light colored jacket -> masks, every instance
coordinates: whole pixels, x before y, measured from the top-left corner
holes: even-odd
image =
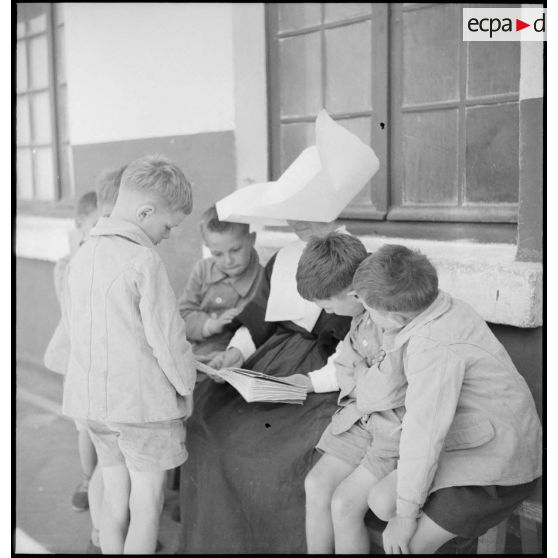
[[[213,257],[206,258],[196,262],[182,295],[179,299],[179,311],[185,323],[187,339],[191,342],[194,353],[198,356],[211,357],[220,352],[225,350],[234,333],[232,329],[225,328],[223,332],[207,337],[203,336],[203,326],[209,318],[217,319],[224,311],[234,308],[242,310],[254,295],[263,274],[263,269],[259,262],[259,256],[254,248],[250,256],[250,260],[246,269],[240,276],[230,277],[218,268]]]
[[[542,475],[542,428],[531,393],[523,377],[519,374],[506,351],[479,315],[467,304],[441,291],[433,304],[400,331],[386,351],[401,351],[408,384],[405,402],[406,409],[401,434],[397,487],[397,512],[401,515],[415,515],[424,503],[428,494],[443,487],[473,485],[514,485],[528,482]]]
[[[340,391],[338,402],[340,408],[332,418],[332,428],[335,435],[346,431],[361,418],[372,413],[396,409],[404,404],[407,381],[403,371],[401,350],[385,354],[383,347],[390,338],[389,332],[384,333],[371,319],[369,313],[365,312],[353,318],[349,332],[343,341],[334,363],[337,381]],[[396,456],[398,447],[394,446]]]
[[[191,395],[196,377],[193,355],[185,334],[184,325],[178,311],[177,302],[165,268],[151,241],[141,229],[132,223],[110,217],[101,219],[69,263],[64,277],[61,301],[63,324],[70,338],[68,363],[63,396],[63,413],[72,416],[106,422],[138,423],[164,421],[188,416],[192,409]]]

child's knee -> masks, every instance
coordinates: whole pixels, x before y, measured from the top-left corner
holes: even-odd
[[[373,487],[370,492],[368,498],[368,505],[372,512],[380,519],[384,521],[389,521],[395,514],[395,504],[386,492],[386,491]]]
[[[355,515],[364,515],[359,507],[350,495],[346,493],[341,489],[337,489],[333,494],[331,501],[331,513],[333,521],[336,523],[345,521],[349,519],[352,521]]]

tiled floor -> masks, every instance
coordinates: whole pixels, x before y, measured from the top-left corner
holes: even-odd
[[[75,428],[72,422],[56,413],[56,406],[41,405],[18,396],[16,415],[16,488],[15,519],[16,527],[24,533],[15,540],[38,543],[48,551],[55,553],[84,554],[87,546],[91,528],[89,512],[74,512],[71,506],[71,497],[80,477],[80,469]],[[163,545],[161,553],[175,554],[179,525],[170,519],[170,513],[177,500],[177,492],[168,489],[161,524],[159,539]],[[15,550],[22,552],[35,552],[24,546]]]

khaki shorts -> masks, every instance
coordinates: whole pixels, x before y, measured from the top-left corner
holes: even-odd
[[[87,431],[88,429],[87,419],[79,418],[74,418],[74,423],[77,431],[80,432]]]
[[[332,455],[356,467],[362,465],[367,469],[379,480],[396,469],[399,455],[399,445],[401,430],[401,425],[404,413],[404,406],[396,409],[382,412],[375,412],[362,418],[349,429],[339,434],[333,434],[331,422],[322,435],[316,447],[321,452]]]
[[[183,418],[174,420],[148,423],[103,423],[91,420],[87,421],[91,438],[95,446],[100,467],[108,467],[123,464],[131,471],[144,472],[152,472],[169,470],[179,466],[185,462],[188,456],[185,445],[185,428]]]

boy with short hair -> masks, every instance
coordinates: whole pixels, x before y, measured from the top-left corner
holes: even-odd
[[[249,225],[219,220],[215,206],[211,206],[202,215],[200,223],[200,232],[205,244],[211,253],[211,257],[199,260],[195,265],[179,302],[180,313],[185,322],[187,338],[192,342],[193,352],[201,362],[207,362],[225,350],[234,333],[228,326],[242,310],[253,296],[263,273],[257,252],[254,248],[256,233],[249,231]]]
[[[65,328],[70,338],[70,352],[63,397],[63,412],[70,416],[86,419],[97,453],[105,487],[100,529],[100,540],[103,553],[153,553],[155,549],[166,471],[183,463],[187,458],[183,419],[191,413],[191,395],[195,380],[194,358],[178,310],[176,299],[163,263],[153,246],[164,240],[192,209],[191,187],[179,168],[163,157],[151,156],[133,161],[123,173],[117,201],[110,217],[101,218],[87,240],[68,265],[63,284],[62,311]]]
[[[531,494],[542,471],[542,429],[530,390],[505,350],[479,315],[467,304],[439,290],[436,270],[425,256],[399,245],[386,245],[362,262],[355,274],[352,287],[373,320],[391,334],[384,348],[388,354],[398,355],[408,384],[405,397],[406,414],[403,418],[397,469],[374,487],[369,496],[370,507],[379,518],[389,521],[383,536],[385,553],[433,553],[444,543],[457,536],[475,538],[507,517],[520,502]]]
[[[372,321],[361,303],[351,296],[352,282],[355,271],[368,254],[360,239],[346,234],[332,233],[324,238],[312,238],[301,255],[297,271],[297,286],[302,297],[315,303],[328,312],[354,316],[349,333],[322,369],[304,375],[293,375],[291,379],[306,386],[309,391],[321,392],[339,390],[339,409],[322,435],[316,447],[324,454],[305,478],[307,551],[310,553],[367,553],[370,549],[369,537],[364,522],[368,507],[367,496],[370,489],[381,479],[395,469],[398,455],[398,445],[406,383],[398,358],[393,358],[382,349],[389,334]]]

